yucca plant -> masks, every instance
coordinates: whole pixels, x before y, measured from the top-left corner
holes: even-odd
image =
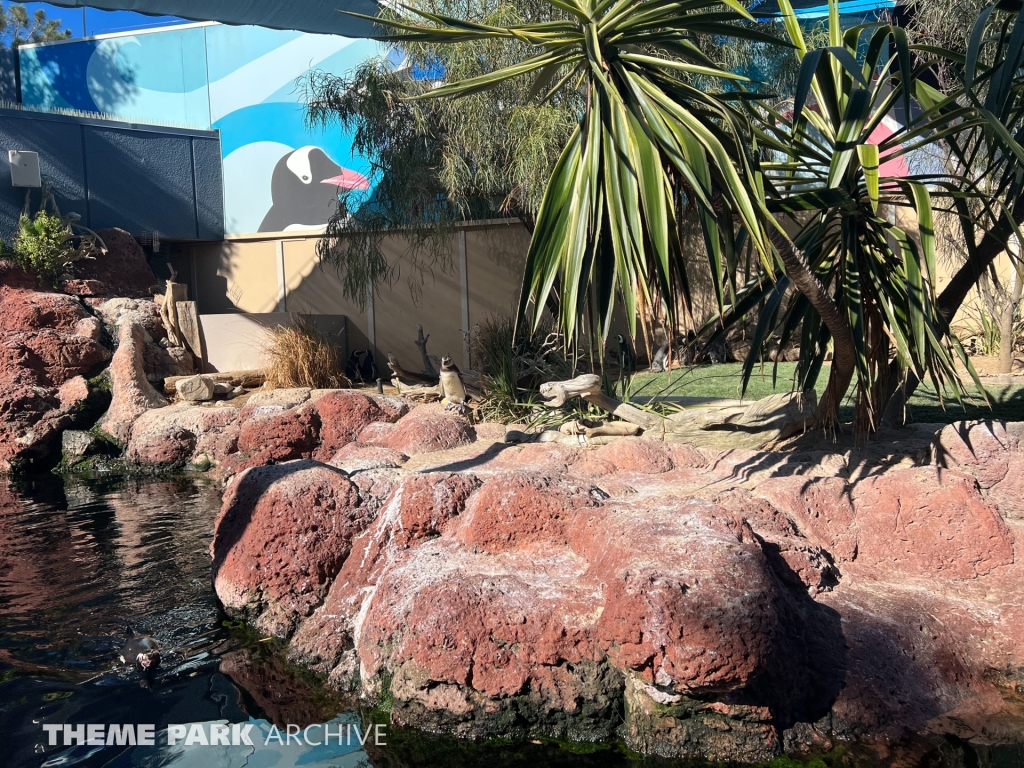
[[[886,176],[881,167],[964,126],[975,118],[969,109],[920,110],[921,115],[879,142],[872,136],[898,103],[909,116],[914,89],[925,63],[914,64],[904,30],[885,24],[869,24],[842,30],[837,0],[829,0],[829,46],[809,51],[789,0],[780,0],[785,26],[802,65],[793,100],[780,105],[758,104],[757,136],[769,159],[762,163],[770,208],[788,219],[794,245],[801,250],[852,331],[855,365],[837,374],[835,361],[821,411],[831,417],[855,375],[855,426],[860,434],[876,430],[889,390],[890,357],[896,356],[899,370],[930,376],[938,391],[960,391],[953,357],[968,363],[966,355],[937,312],[934,290],[936,276],[932,189],[944,194],[958,188],[945,178],[907,175]],[[744,385],[761,350],[774,332],[783,347],[799,332],[801,353],[796,385],[811,389],[825,360],[831,327],[803,293],[790,290],[790,279],[758,279],[742,291],[726,319],[727,324],[764,302],[744,372]],[[918,239],[897,224],[897,209],[911,210],[919,225]]]
[[[745,78],[718,67],[696,44],[699,36],[716,36],[723,45],[731,38],[779,44],[778,39],[740,21],[753,19],[736,0],[550,0],[565,19],[504,27],[490,26],[411,9],[425,24],[402,18],[374,19],[394,31],[382,38],[393,42],[443,44],[503,38],[520,40],[538,53],[502,70],[434,89],[427,97],[459,97],[479,92],[513,78],[535,76],[532,94],[543,102],[564,88],[580,88],[586,96],[580,122],[555,167],[542,202],[528,256],[519,313],[536,327],[557,292],[557,322],[567,339],[577,339],[582,320],[589,317],[594,335],[606,336],[617,297],[635,338],[639,305],[662,302],[671,328],[677,306],[689,307],[689,289],[678,233],[674,196],[680,189],[699,215],[719,306],[724,308],[727,267],[734,265],[736,242],[747,241],[770,272],[774,267],[773,248],[793,284],[817,311],[834,339],[833,397],[826,401],[826,422],[835,421],[839,400],[852,376],[855,355],[849,323],[775,219],[767,211],[758,167],[756,138],[749,129]],[[728,91],[708,88],[708,82],[728,84]]]
[[[759,220],[755,173],[744,112],[736,106],[739,93],[708,92],[687,81],[697,75],[724,83],[745,79],[717,67],[693,42],[698,34],[778,42],[762,32],[733,23],[751,17],[736,0],[646,0],[551,0],[551,5],[563,13],[563,20],[503,27],[488,26],[408,8],[426,24],[396,18],[375,20],[394,31],[383,38],[397,43],[454,43],[501,38],[520,40],[538,53],[510,67],[433,90],[428,97],[464,97],[518,77],[535,76],[532,94],[542,102],[565,88],[581,89],[585,95],[583,115],[556,165],[543,199],[529,253],[520,310],[536,327],[556,283],[559,287],[558,325],[569,339],[576,337],[591,297],[598,330],[606,335],[616,297],[622,302],[634,336],[638,297],[666,296],[670,312],[677,298],[688,301],[689,291],[681,256],[673,195],[674,185],[682,184],[695,201],[703,221],[717,289],[723,291],[727,242],[716,220],[713,197],[721,195],[765,253]]]
[[[961,226],[967,258],[937,297],[936,308],[945,323],[950,323],[981,278],[1014,238],[1024,243],[1020,228],[1024,221],[1024,47],[1024,29],[1020,0],[1002,0],[982,10],[962,51],[920,44],[913,47],[923,59],[938,67],[955,70],[955,79],[964,85],[949,94],[938,91],[923,81],[916,82],[916,93],[921,104],[932,113],[962,114],[965,107],[972,110],[973,119],[963,119],[944,139],[964,194],[952,198]],[[893,391],[885,416],[888,423],[901,423],[905,405],[921,380],[911,371],[902,387]],[[968,195],[981,205],[969,204]]]

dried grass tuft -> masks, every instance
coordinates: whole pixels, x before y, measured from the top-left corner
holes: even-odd
[[[322,389],[351,387],[351,383],[344,375],[336,348],[313,325],[307,318],[300,315],[293,318],[293,324],[272,329],[263,348],[268,387],[273,388],[305,387]]]

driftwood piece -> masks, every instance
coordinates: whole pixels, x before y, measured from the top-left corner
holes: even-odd
[[[397,379],[404,385],[408,385],[425,384],[431,386],[438,384],[438,377],[436,374],[432,376],[426,374],[409,372],[402,367],[393,353],[387,352],[388,364]]]
[[[559,407],[574,397],[579,397],[626,421],[638,425],[645,430],[660,429],[663,419],[659,416],[649,413],[605,395],[601,391],[601,378],[595,374],[585,374],[568,381],[543,383],[540,387],[540,393],[550,407]]]
[[[178,347],[184,346],[177,310],[177,303],[187,301],[187,285],[168,280],[166,289],[166,293],[159,305],[161,318],[167,332],[170,345]]]
[[[202,330],[196,301],[179,301],[176,305],[176,313],[180,334],[186,346],[195,358],[203,362],[203,367],[205,371],[205,360]]]
[[[539,390],[551,407],[559,407],[573,397],[579,397],[644,430],[646,435],[670,442],[690,443],[702,447],[722,449],[737,448],[761,449],[785,439],[805,429],[813,423],[817,414],[816,396],[814,391],[776,394],[753,402],[729,401],[692,408],[664,417],[634,407],[602,394],[600,376],[584,375],[568,381],[544,383]]]
[[[216,383],[229,385],[233,388],[240,387],[251,389],[259,388],[265,383],[266,375],[263,370],[246,370],[248,371],[228,372],[204,374],[209,378],[213,379]],[[164,391],[169,397],[176,394],[176,381],[192,377],[186,376],[173,376],[164,379]]]
[[[431,357],[428,355],[426,347],[429,335],[424,336],[422,324],[417,324],[417,338],[415,342],[420,351],[423,363],[423,372],[427,375],[437,377],[438,374],[432,363]]]

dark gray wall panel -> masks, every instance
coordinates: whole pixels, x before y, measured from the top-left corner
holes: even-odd
[[[0,236],[7,240],[15,230],[24,205],[27,189],[12,187],[8,151],[14,149],[39,152],[40,156],[40,169],[44,181],[50,184],[56,201],[62,213],[75,212],[81,215],[84,221],[88,220],[81,128],[73,123],[47,121],[10,116],[9,112],[0,116]],[[40,201],[40,190],[32,190],[33,199],[32,210],[37,209]]]
[[[193,152],[195,172],[198,231],[197,235],[200,240],[221,240],[224,234],[224,213],[222,165],[220,141],[216,138],[207,139],[196,137],[193,141]]]
[[[85,129],[85,145],[91,220],[94,229],[119,226],[136,234],[158,231],[162,237],[179,238],[196,238],[190,138],[119,130],[99,129],[88,125]]]
[[[0,238],[10,240],[25,202],[25,190],[11,187],[8,149],[38,151],[43,179],[50,184],[61,213],[75,212],[81,215],[83,223],[94,229],[117,226],[137,236],[158,231],[163,239],[218,240],[223,238],[223,196],[219,138],[215,132],[152,127],[52,114],[0,109]],[[39,191],[34,190],[32,210],[38,209]]]

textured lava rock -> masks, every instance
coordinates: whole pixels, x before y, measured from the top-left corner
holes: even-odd
[[[94,398],[83,376],[95,374],[112,355],[98,340],[94,332],[96,322],[78,300],[68,296],[40,290],[37,281],[6,262],[0,262],[0,473],[56,461],[60,448],[60,433],[64,429],[75,426],[90,416]]]
[[[465,418],[444,411],[440,405],[419,406],[397,422],[394,428],[376,441],[379,445],[399,451],[409,456],[448,449],[471,443],[475,440],[475,432]],[[366,441],[362,434],[359,439]]]
[[[221,529],[253,531],[220,590],[231,612],[256,618],[264,632],[291,633],[290,657],[328,676],[330,684],[391,705],[391,722],[469,737],[606,739],[618,734],[636,751],[676,758],[763,762],[785,749],[828,748],[843,739],[895,739],[908,732],[1013,740],[1022,728],[1005,699],[1024,662],[1024,565],[1017,556],[1023,500],[994,495],[1011,477],[1024,429],[1012,424],[990,430],[999,440],[966,453],[946,435],[945,468],[914,451],[896,456],[828,453],[711,452],[630,437],[593,451],[553,444],[504,445],[463,434],[451,444],[421,426],[456,417],[431,407],[417,409],[395,423],[371,422],[331,460],[354,474],[344,482],[359,499],[331,517],[345,528],[329,566],[306,568],[319,576],[298,596],[296,567],[328,557],[307,519],[321,505],[301,485],[270,492],[266,481],[243,497],[230,487],[225,502],[236,517],[218,524],[216,557],[226,563],[235,547]],[[303,403],[256,404],[248,418],[287,418],[320,402],[322,393]],[[400,445],[434,448],[406,462]],[[284,511],[247,521],[264,504]]]
[[[897,471],[863,481],[854,490],[860,563],[908,574],[967,579],[986,574],[998,567],[1010,564],[1014,559],[1013,537],[997,510],[982,499],[976,478],[935,467],[923,467]]]
[[[227,488],[211,546],[215,590],[230,615],[245,617],[261,631],[285,637],[290,633],[297,619],[308,615],[320,604],[330,583],[347,557],[352,541],[369,523],[366,508],[361,506],[358,490],[342,471],[307,459],[251,469],[236,477]]]
[[[139,417],[133,425],[126,455],[129,460],[144,465],[182,466],[186,464],[220,464],[237,450],[239,410],[231,406],[203,407],[185,403],[178,403],[167,407],[147,411]]]
[[[110,366],[112,397],[110,408],[99,425],[104,432],[123,444],[128,442],[135,421],[148,410],[167,406],[168,402],[148,381],[144,367],[144,347],[147,336],[142,326],[128,320],[119,326],[118,345]]]
[[[257,414],[243,421],[238,440],[239,450],[261,464],[286,461],[301,458],[309,458],[318,445],[320,428],[320,416],[314,407],[303,406],[265,415]]]
[[[1008,519],[1024,519],[1021,513],[1021,501],[1024,497],[1024,424],[995,421],[967,422],[946,426],[936,435],[933,450],[936,464],[972,475],[977,479],[984,497],[994,503]]]
[[[157,281],[146,259],[145,252],[132,236],[124,230],[113,228],[97,231],[107,248],[107,252],[92,259],[80,261],[75,266],[75,279],[67,282],[63,287],[66,292],[84,296],[110,296],[136,298],[150,296]]]
[[[330,392],[317,399],[314,406],[320,418],[320,443],[315,456],[318,460],[329,461],[341,447],[355,440],[361,431],[371,423],[398,420],[391,417],[372,399],[358,392],[339,390]]]
[[[133,322],[142,326],[155,343],[166,338],[166,331],[156,302],[151,299],[114,298],[105,301],[97,300],[96,312],[103,321],[116,330],[122,323]]]

